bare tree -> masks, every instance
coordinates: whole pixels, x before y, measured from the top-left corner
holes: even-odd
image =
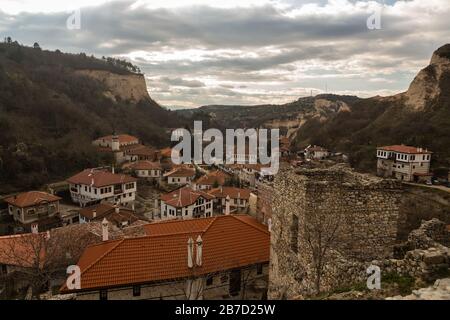
[[[65,276],[66,270],[69,265],[75,264],[85,248],[90,244],[98,241],[98,237],[92,233],[88,232],[83,233],[77,228],[69,228],[64,228],[56,229],[50,232],[34,234],[34,233],[20,235],[9,237],[0,248],[0,257],[9,265],[14,267],[14,272],[9,275],[15,279],[23,281],[31,287],[33,298],[39,299],[39,294],[46,290],[51,281],[61,276]]]
[[[342,224],[342,217],[340,213],[326,212],[319,210],[311,210],[305,218],[304,231],[303,237],[310,252],[314,274],[314,282],[316,294],[319,294],[321,290],[321,282],[325,267],[329,264],[330,257],[329,253],[331,248],[336,244],[339,229]]]

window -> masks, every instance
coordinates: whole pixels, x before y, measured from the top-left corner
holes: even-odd
[[[133,296],[136,297],[141,295],[141,289],[140,285],[136,285],[134,286],[133,287]]]
[[[262,264],[258,264],[257,267],[257,274],[260,275],[263,273],[263,266]]]
[[[298,234],[299,230],[298,223],[298,217],[295,215],[292,216],[291,230],[290,228],[291,233],[290,244],[292,251],[295,251],[293,252],[298,253]]]
[[[206,286],[211,286],[213,283],[213,277],[211,276],[207,278],[206,282]]]
[[[99,297],[100,295],[100,300],[107,300],[108,298],[107,290],[100,290]]]

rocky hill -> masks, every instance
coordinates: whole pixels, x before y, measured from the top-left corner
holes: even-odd
[[[333,149],[350,153],[352,164],[356,167],[363,170],[371,170],[374,166],[376,146],[392,144],[407,144],[424,147],[433,151],[433,167],[436,172],[442,170],[445,175],[450,165],[450,137],[448,133],[450,129],[450,45],[445,45],[434,53],[429,66],[420,71],[406,92],[390,97],[375,97],[367,99],[362,99],[349,104],[351,112],[341,113],[323,123],[313,121],[306,124],[299,130],[295,144],[300,146],[310,142],[324,145]]]
[[[109,71],[99,70],[76,70],[74,73],[90,77],[102,83],[105,87],[104,95],[109,98],[114,102],[126,100],[135,103],[145,100],[151,100],[147,90],[145,79],[142,74],[117,74]]]
[[[127,62],[109,58],[98,59],[81,54],[65,54],[59,51],[51,52],[37,47],[26,47],[14,42],[0,43],[0,193],[39,187],[45,183],[65,178],[69,175],[84,168],[101,164],[110,164],[110,159],[101,158],[90,145],[93,139],[102,135],[111,134],[113,130],[138,136],[144,143],[159,146],[168,146],[170,137],[166,134],[167,128],[184,126],[186,120],[178,118],[176,114],[162,108],[148,96],[143,75],[138,72],[138,68]]]
[[[375,167],[375,148],[380,145],[397,144],[408,144],[425,147],[433,151],[433,165],[435,172],[447,173],[450,163],[450,85],[450,45],[444,45],[433,54],[429,66],[420,71],[406,92],[394,96],[363,99],[351,96],[321,95],[314,97],[302,98],[292,103],[283,105],[241,106],[204,106],[195,111],[183,111],[193,113],[206,113],[221,121],[222,125],[228,127],[280,127],[282,133],[287,134],[291,139],[293,147],[299,149],[309,144],[319,144],[334,150],[349,153],[352,165],[363,171],[372,171]]]

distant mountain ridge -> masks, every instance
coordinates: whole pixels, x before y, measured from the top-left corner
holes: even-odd
[[[226,127],[278,127],[291,138],[292,146],[298,149],[309,144],[318,144],[334,150],[349,153],[351,162],[355,167],[364,171],[373,171],[375,167],[375,148],[380,145],[397,144],[407,144],[428,148],[433,151],[433,166],[435,170],[447,170],[450,165],[450,44],[446,44],[434,52],[429,65],[418,73],[406,92],[387,97],[375,97],[364,99],[352,96],[342,96],[329,94],[303,98],[291,103],[282,105],[266,105],[245,107],[229,106],[206,106],[190,112],[195,118],[195,113],[203,113],[217,119]]]

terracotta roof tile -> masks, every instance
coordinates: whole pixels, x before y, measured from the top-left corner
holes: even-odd
[[[218,170],[212,172],[211,172],[197,179],[196,183],[200,185],[213,185],[216,183],[219,185],[224,185],[226,181],[232,177],[228,174]]]
[[[126,143],[136,142],[140,140],[136,137],[126,134],[120,134],[118,135],[117,135],[119,139],[119,143],[121,144]],[[108,136],[101,137],[95,140],[99,140],[112,141],[112,135],[108,135]]]
[[[413,154],[429,154],[433,153],[431,152],[426,149],[409,146],[401,145],[391,145],[393,146],[388,146],[380,147],[376,148],[379,150],[390,151],[402,153]]]
[[[251,191],[249,189],[245,189],[233,187],[222,187],[220,188],[216,188],[208,192],[217,198],[225,198],[228,196],[233,199],[249,199]]]
[[[130,223],[137,221],[139,218],[134,214],[133,210],[127,209],[128,208],[119,207],[119,212],[114,211],[116,210],[115,206],[107,203],[102,203],[95,205],[81,209],[79,212],[80,215],[90,220],[101,220],[105,217],[109,222],[113,222],[117,224],[125,221],[132,222]],[[94,212],[95,211],[96,215],[94,218]]]
[[[170,280],[188,277],[194,275],[202,275],[262,263],[269,262],[270,235],[266,227],[261,225],[250,217],[243,218],[239,216],[219,216],[214,218],[198,219],[199,223],[193,223],[189,220],[174,222],[157,223],[147,228],[152,228],[155,235],[111,241],[88,247],[80,259],[78,264],[81,269],[81,290],[91,290],[110,287]],[[190,236],[195,240],[200,234],[203,240],[203,264],[193,269],[187,267],[187,242]],[[171,234],[166,233],[171,228],[176,229]],[[63,287],[62,292],[68,292],[67,288]]]
[[[183,167],[178,167],[169,172],[164,175],[166,177],[194,177],[196,173],[194,169],[187,168]]]
[[[160,199],[167,204],[177,208],[182,208],[191,205],[196,202],[198,198],[202,197],[205,199],[210,200],[214,198],[214,196],[208,193],[190,188],[191,187],[183,187],[176,190],[166,194],[160,196]]]
[[[91,169],[87,169],[67,179],[67,183],[76,184],[88,185],[96,187],[102,187],[117,184],[121,184],[135,182],[138,180],[127,175],[121,174],[114,174],[108,171],[104,170]]]
[[[160,163],[158,162],[154,162],[146,160],[142,160],[138,161],[124,164],[123,167],[124,168],[129,168],[135,170],[162,170],[162,167]]]
[[[37,191],[31,191],[29,192],[22,193],[15,196],[6,198],[4,201],[11,205],[23,208],[24,207],[28,207],[37,205],[44,202],[53,202],[61,200],[61,198],[50,194],[45,192]]]

